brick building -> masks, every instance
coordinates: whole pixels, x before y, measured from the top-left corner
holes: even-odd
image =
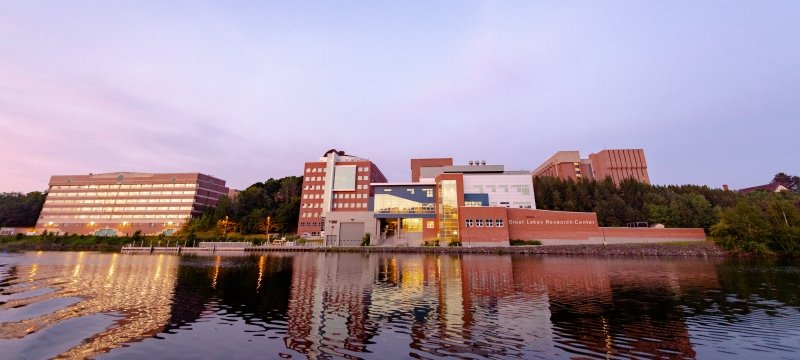
[[[576,180],[584,179],[589,180],[595,179],[599,181],[609,177],[617,184],[626,179],[633,179],[645,183],[650,183],[644,151],[640,149],[607,149],[591,155],[586,159],[581,159],[578,151],[559,151],[545,161],[532,172],[534,177],[547,176]]]
[[[370,212],[369,203],[371,195],[370,183],[381,183],[386,182],[386,178],[377,166],[369,160],[332,149],[324,154],[318,161],[306,162],[304,166],[303,188],[301,198],[301,206],[297,234],[306,237],[323,237],[326,218],[330,218],[329,214],[336,213],[366,213]],[[347,229],[348,233],[364,232],[363,223],[361,229],[355,229],[360,225],[353,225],[353,229]]]

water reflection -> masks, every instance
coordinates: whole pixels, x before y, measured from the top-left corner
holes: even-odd
[[[794,357],[800,341],[800,278],[797,263],[754,263],[697,259],[600,259],[563,257],[322,253],[269,253],[252,256],[156,256],[77,253],[30,253],[12,260],[0,257],[0,309],[12,315],[33,314],[33,306],[49,299],[79,299],[77,303],[20,320],[0,312],[0,343],[22,340],[68,319],[95,314],[116,315],[113,325],[87,338],[79,338],[60,355],[70,357],[99,356],[113,358],[157,356],[167,350],[172,358],[248,357],[321,358],[554,358],[682,358],[775,356]]]
[[[169,318],[179,259],[171,256],[138,257],[122,256],[118,254],[76,253],[39,253],[24,256],[21,263],[13,265],[6,264],[9,269],[0,287],[0,301],[5,301],[0,308],[0,345],[26,341],[28,335],[57,325],[68,320],[94,314],[117,314],[121,319],[112,326],[87,338],[79,338],[72,342],[72,347],[65,349],[61,356],[73,358],[84,358],[119,347],[123,343],[128,343],[152,336],[161,331]],[[35,311],[43,304],[57,304],[43,313]],[[28,274],[24,278],[17,274]]]

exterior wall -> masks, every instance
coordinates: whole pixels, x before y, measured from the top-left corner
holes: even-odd
[[[377,166],[368,160],[348,155],[340,155],[335,152],[329,152],[318,161],[306,162],[304,166],[303,177],[303,186],[297,232],[298,235],[321,236],[325,226],[325,219],[330,213],[343,212],[370,212],[369,203],[372,192],[369,183],[386,183],[386,178]],[[356,188],[352,190],[333,190],[336,166],[356,166]]]
[[[604,238],[607,243],[630,243],[653,242],[686,241],[705,241],[706,238],[703,229],[695,228],[601,228]]]
[[[596,213],[569,212],[493,207],[461,207],[459,215],[460,238],[463,246],[507,246],[509,240],[538,240],[547,245],[583,244],[648,243],[679,241],[705,241],[705,234],[702,228],[618,228],[598,227]],[[486,227],[486,219],[495,219],[494,227]],[[483,227],[474,226],[476,219],[484,219]],[[504,227],[497,227],[497,219],[503,219]],[[472,220],[473,226],[467,227],[467,220]]]
[[[326,162],[306,162],[304,166],[303,188],[301,196],[301,207],[298,222],[298,235],[310,234],[318,234],[325,229],[322,220],[322,214],[324,211],[324,190],[327,182],[326,179],[328,173]]]
[[[625,179],[631,178],[644,183],[650,183],[643,149],[611,149],[601,151],[596,154],[591,154],[588,159],[580,159],[579,151],[559,151],[544,162],[532,172],[533,177],[548,176],[575,180],[582,179],[589,180],[593,179],[600,180],[610,177],[618,184]]]
[[[595,213],[551,211],[542,210],[508,209],[508,216],[509,238],[515,240],[588,240],[601,235]]]
[[[80,175],[60,175],[51,177],[48,195],[36,226],[36,232],[46,231],[59,233],[94,234],[101,230],[110,231],[118,235],[129,235],[138,230],[145,234],[158,234],[164,231],[177,231],[189,217],[200,215],[206,208],[216,206],[218,199],[229,192],[224,180],[197,173],[175,173],[159,174],[119,172],[115,173]]]
[[[416,183],[420,181],[421,168],[428,167],[436,167],[453,166],[453,158],[423,158],[421,159],[411,159],[411,181]]]
[[[509,231],[507,213],[508,209],[501,207],[462,207],[460,210],[459,233],[462,246],[509,246]],[[482,219],[482,226],[478,227],[475,220]],[[487,226],[487,220],[492,220],[492,227]],[[471,220],[472,226],[467,226],[467,220]],[[496,225],[502,224],[502,227]]]
[[[580,166],[581,161],[580,156],[578,151],[559,151],[545,161],[532,172],[533,177],[545,176],[556,177],[564,179],[570,178],[576,180],[577,178],[575,168],[575,163],[579,164],[579,168],[583,173],[583,169]]]
[[[603,150],[596,154],[588,155],[592,165],[593,177],[599,181],[609,177],[617,184],[626,179],[631,178],[644,183],[650,183],[644,152],[642,149],[616,149],[612,150]]]
[[[377,220],[373,216],[373,212],[357,211],[345,212],[341,211],[329,213],[326,218],[324,227],[326,244],[335,246],[339,245],[340,235],[340,231],[342,224],[349,223],[365,223],[364,232],[370,233],[371,237],[371,241],[374,245],[376,236],[379,232]]]
[[[535,196],[531,177],[527,172],[516,174],[512,173],[488,174],[464,174],[463,178],[464,184],[463,192],[470,194],[488,194],[489,198],[489,206],[499,206],[513,208],[535,208]]]

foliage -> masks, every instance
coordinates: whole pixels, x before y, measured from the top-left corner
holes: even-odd
[[[717,207],[733,206],[740,196],[738,193],[696,185],[668,186],[656,186],[643,183],[630,179],[624,181],[618,186],[609,178],[602,181],[588,180],[563,180],[551,177],[537,177],[534,181],[537,208],[551,210],[586,212],[596,212],[600,226],[625,226],[630,223],[645,222],[652,224],[660,223],[668,227],[696,227],[708,230],[717,220]]]
[[[458,247],[462,246],[462,243],[460,241],[454,240],[455,241],[450,241],[448,244],[449,247]]]
[[[715,238],[719,245],[728,250],[735,250],[759,254],[777,253],[797,256],[800,255],[800,196],[795,193],[773,193],[760,191],[747,194],[733,207],[721,210],[720,222],[712,227],[711,236]]]
[[[187,234],[193,231],[199,234],[221,234],[236,230],[242,234],[263,234],[267,232],[292,233],[297,227],[300,208],[300,199],[302,187],[302,177],[290,176],[279,179],[269,179],[265,182],[255,183],[232,198],[224,196],[219,199],[216,208],[207,210],[198,218],[192,219],[185,224],[181,233]],[[234,228],[230,223],[220,228],[219,222],[227,217],[230,222],[238,225]],[[267,225],[267,216],[270,220]]]
[[[541,241],[537,240],[510,240],[510,246],[517,246],[536,245],[542,245]]]
[[[433,238],[423,242],[423,246],[436,246],[438,247],[440,243],[440,239],[438,238]]]
[[[45,201],[46,193],[38,192],[31,192],[27,194],[17,193],[0,193],[0,226],[6,227],[31,227],[35,225]]]
[[[367,232],[363,235],[362,240],[360,246],[368,246],[370,245],[370,241],[371,235],[369,232]]]
[[[780,184],[784,186],[790,190],[796,192],[800,191],[800,176],[796,176],[785,174],[787,173],[780,172],[774,176],[772,181]]]

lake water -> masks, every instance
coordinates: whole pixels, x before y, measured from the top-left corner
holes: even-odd
[[[444,358],[493,359],[610,358],[800,359],[800,263],[686,258],[652,258],[642,259],[482,255],[287,253],[227,256],[128,255],[82,252],[33,252],[0,255],[0,359],[78,358],[119,359],[165,358],[364,359]]]

